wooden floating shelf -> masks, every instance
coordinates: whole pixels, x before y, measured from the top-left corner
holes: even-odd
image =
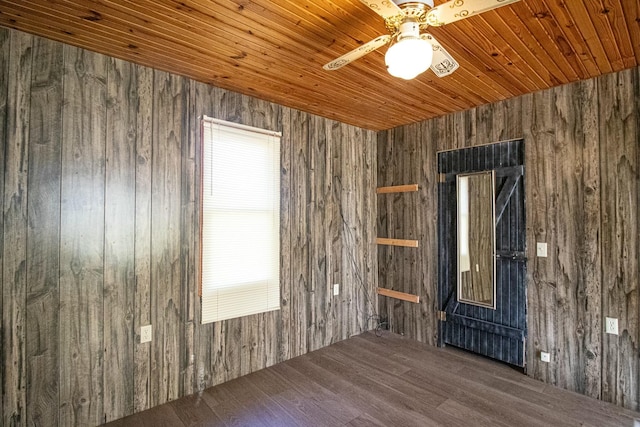
[[[377,238],[376,243],[380,245],[400,246],[405,247],[413,247],[417,248],[419,245],[417,240],[405,240],[401,239],[381,238]]]
[[[380,194],[389,193],[412,192],[418,191],[418,184],[411,184],[409,185],[392,186],[384,187],[380,187],[376,189],[376,193]]]
[[[381,295],[414,303],[419,303],[421,298],[417,295],[405,293],[388,289],[377,287],[377,294]]]

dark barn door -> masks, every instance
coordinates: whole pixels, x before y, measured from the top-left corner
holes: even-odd
[[[524,144],[522,139],[438,153],[439,188],[438,193],[438,264],[439,268],[438,281],[439,327],[438,342],[441,347],[447,344],[462,348],[521,367],[525,365],[526,314],[524,176]],[[456,175],[491,170],[495,171],[495,219],[496,305],[495,309],[459,302],[456,294],[457,288],[457,214]]]

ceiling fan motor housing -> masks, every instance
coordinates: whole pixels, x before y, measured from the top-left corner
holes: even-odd
[[[418,22],[412,19],[406,19],[399,27],[397,39],[398,42],[404,39],[409,38],[420,38],[420,26]]]
[[[400,6],[407,3],[422,3],[427,5],[431,8],[433,8],[434,4],[433,0],[417,0],[419,1],[413,0],[394,0],[394,3],[399,6]]]
[[[387,18],[385,21],[386,26],[390,33],[394,34],[399,31],[403,31],[400,28],[402,24],[408,21],[412,21],[418,24],[420,29],[423,30],[429,26],[427,22],[427,14],[433,7],[433,0],[419,1],[406,1],[400,0],[394,2],[399,6],[403,13]]]

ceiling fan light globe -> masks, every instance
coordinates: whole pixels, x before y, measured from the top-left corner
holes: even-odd
[[[431,44],[425,40],[417,37],[410,37],[401,39],[401,40],[389,47],[385,56],[385,61],[389,73],[393,76],[409,80],[414,78],[429,68],[432,62],[433,54],[433,49]]]

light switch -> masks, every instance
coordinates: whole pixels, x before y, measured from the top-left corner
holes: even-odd
[[[547,257],[547,243],[542,242],[538,242],[537,245],[537,256],[540,257]]]

